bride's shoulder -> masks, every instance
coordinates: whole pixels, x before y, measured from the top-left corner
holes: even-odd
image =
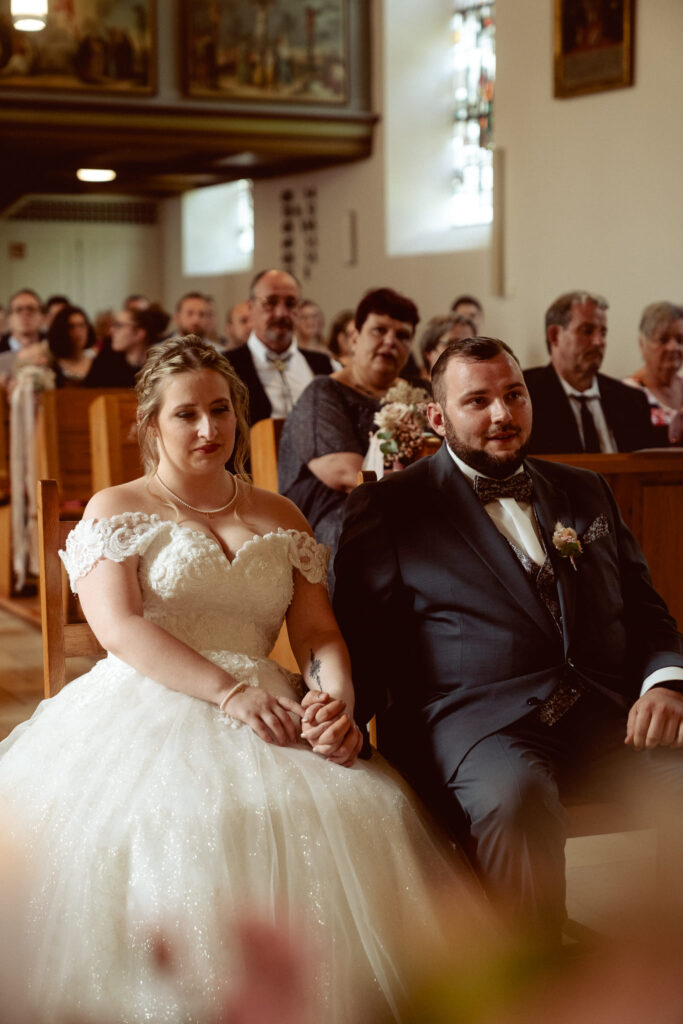
[[[141,516],[151,516],[159,508],[147,490],[147,479],[143,477],[129,482],[104,489],[98,492],[90,499],[83,513],[83,520],[106,520],[127,514]]]

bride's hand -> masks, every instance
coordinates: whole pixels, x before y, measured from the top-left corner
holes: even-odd
[[[302,705],[306,710],[302,722],[302,736],[311,746],[315,752],[340,765],[350,767],[354,762],[362,746],[362,734],[351,717],[346,713],[344,701],[332,698],[329,694],[311,691],[303,698]]]
[[[230,698],[225,710],[228,715],[246,724],[265,742],[285,746],[297,743],[297,730],[289,714],[302,718],[304,713],[303,707],[293,699],[284,696],[276,697],[257,687],[247,686]]]

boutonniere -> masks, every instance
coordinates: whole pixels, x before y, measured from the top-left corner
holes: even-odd
[[[552,537],[552,542],[561,557],[570,559],[573,569],[577,571],[575,559],[583,553],[582,545],[575,530],[571,527],[563,525],[560,521],[557,520]]]

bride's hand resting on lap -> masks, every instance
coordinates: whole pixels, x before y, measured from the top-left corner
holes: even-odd
[[[285,746],[296,744],[298,739],[296,727],[290,715],[302,718],[304,711],[302,705],[290,698],[284,696],[276,697],[258,687],[246,686],[231,696],[225,706],[225,713],[249,726],[264,742]]]
[[[344,767],[352,766],[361,750],[363,740],[361,732],[351,716],[347,713],[345,702],[324,692],[309,691],[302,701],[302,707],[305,711],[302,721],[302,736],[311,746],[315,752]]]

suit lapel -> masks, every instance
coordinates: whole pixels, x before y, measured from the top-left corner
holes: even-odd
[[[453,462],[444,443],[440,450],[430,461],[430,482],[440,496],[439,504],[444,507],[451,527],[459,532],[465,541],[514,599],[543,631],[552,635],[557,636],[554,624],[535,587],[527,576],[509,544],[496,527],[482,506],[469,483]]]
[[[557,374],[552,365],[548,364],[546,368],[546,384],[548,391],[548,411],[555,425],[554,429],[557,431],[559,444],[562,450],[581,452],[583,447],[577,423],[572,408],[572,404],[563,387]]]
[[[542,535],[545,547],[555,570],[558,588],[558,594],[562,616],[564,645],[566,654],[573,625],[575,612],[576,580],[576,573],[569,559],[561,557],[552,543],[552,536],[557,522],[575,528],[575,522],[573,510],[568,494],[564,489],[553,483],[546,477],[538,461],[534,460],[526,464],[533,481],[533,505]]]

